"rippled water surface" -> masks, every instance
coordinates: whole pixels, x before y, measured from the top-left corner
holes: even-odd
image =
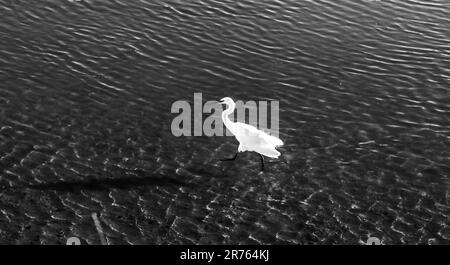
[[[450,3],[446,0],[422,1],[392,1],[210,0],[197,1],[105,0],[68,1],[62,0],[2,0],[0,8],[0,243],[25,244],[64,244],[68,237],[77,236],[86,244],[101,244],[90,213],[97,212],[109,244],[262,243],[288,244],[363,243],[371,236],[379,237],[386,244],[401,243],[450,244]],[[285,142],[280,160],[268,160],[265,173],[259,175],[259,158],[254,154],[244,154],[234,163],[220,163],[218,159],[231,156],[238,146],[233,137],[174,137],[170,132],[172,102],[183,99],[193,103],[193,92],[202,92],[204,101],[230,96],[242,100],[274,99],[280,101],[280,136]]]

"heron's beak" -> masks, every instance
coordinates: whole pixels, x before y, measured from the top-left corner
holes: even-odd
[[[227,104],[221,100],[222,101],[217,102],[220,104]]]

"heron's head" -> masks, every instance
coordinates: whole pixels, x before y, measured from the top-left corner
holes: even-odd
[[[221,99],[219,103],[222,104],[230,105],[235,102],[229,97],[225,97]]]

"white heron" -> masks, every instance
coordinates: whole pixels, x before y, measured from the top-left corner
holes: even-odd
[[[233,122],[227,117],[235,111],[235,102],[229,97],[225,97],[220,100],[219,104],[224,104],[228,107],[222,113],[222,119],[227,129],[235,136],[239,143],[238,150],[233,158],[221,159],[221,161],[234,161],[236,158],[239,152],[252,151],[259,154],[261,161],[261,171],[264,171],[264,159],[263,155],[272,158],[279,158],[280,152],[275,149],[278,146],[282,146],[283,142],[279,138],[270,135],[248,124],[240,122]]]

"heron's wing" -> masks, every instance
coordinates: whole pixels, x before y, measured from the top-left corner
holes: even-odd
[[[255,127],[251,125],[239,122],[236,123],[236,124],[240,133],[244,134],[244,133],[248,135],[257,137],[266,144],[268,145],[275,146],[282,146],[283,142],[278,138],[270,135],[261,130],[259,130]]]
[[[283,145],[283,141],[275,136],[269,135],[267,133],[263,132],[260,135],[264,140],[266,142],[270,145],[277,146],[281,146]]]

